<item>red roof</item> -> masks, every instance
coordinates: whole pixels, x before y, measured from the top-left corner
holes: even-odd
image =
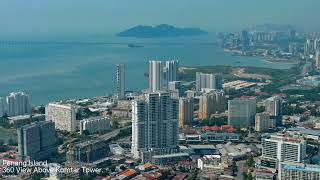
[[[183,180],[189,175],[186,173],[179,173],[181,174],[177,174],[173,179],[174,180]]]
[[[288,95],[282,93],[278,93],[276,94],[272,94],[272,96],[285,97]]]
[[[230,125],[223,125],[222,124],[221,129],[224,130],[231,128],[234,128]]]
[[[203,127],[203,130],[206,131],[211,130],[210,126],[207,126],[207,125]]]
[[[128,169],[124,171],[117,175],[118,176],[122,176],[129,177],[133,176],[136,172],[134,169]]]
[[[256,99],[256,97],[254,96],[242,96],[237,99]]]
[[[230,133],[237,131],[236,130],[236,129],[232,127],[229,128],[225,130]]]
[[[218,131],[222,129],[218,126],[212,126],[211,125],[210,130],[214,131]]]

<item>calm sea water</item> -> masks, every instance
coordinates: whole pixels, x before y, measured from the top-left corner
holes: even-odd
[[[116,63],[125,63],[126,67],[126,90],[138,90],[147,87],[147,79],[143,76],[147,69],[147,61],[153,59],[165,60],[168,59],[179,59],[182,66],[213,65],[228,65],[239,66],[239,65],[276,68],[289,68],[289,65],[270,64],[257,57],[237,57],[224,53],[222,49],[216,47],[211,43],[215,42],[214,36],[210,36],[190,38],[148,39],[122,38],[115,37],[111,35],[97,34],[98,35],[56,36],[28,37],[11,39],[7,38],[2,38],[0,45],[0,96],[4,96],[13,91],[23,90],[31,94],[32,104],[45,104],[50,101],[62,99],[99,96],[113,93],[114,81],[114,67]],[[128,48],[127,43],[144,43],[144,48]]]

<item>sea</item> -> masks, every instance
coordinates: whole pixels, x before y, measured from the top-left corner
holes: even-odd
[[[205,66],[220,65],[265,67],[269,68],[284,69],[292,67],[288,64],[273,64],[266,61],[259,57],[245,57],[233,56],[215,45],[216,39],[214,33],[206,36],[192,37],[166,38],[151,38],[147,39],[118,37],[113,34],[98,33],[94,34],[78,33],[67,34],[20,36],[0,36],[0,97],[5,96],[14,91],[24,91],[29,94],[33,105],[44,105],[51,101],[108,95],[114,93],[115,75],[115,64],[120,63],[124,63],[126,67],[125,71],[126,77],[126,90],[134,91],[147,88],[147,79],[144,74],[147,72],[149,60],[180,60],[180,66]],[[128,44],[134,44],[141,45],[144,47],[128,47]]]

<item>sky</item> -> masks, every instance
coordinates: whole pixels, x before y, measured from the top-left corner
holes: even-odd
[[[308,31],[320,31],[320,15],[319,10],[320,4],[320,0],[0,0],[0,35],[11,34],[46,33],[64,33],[83,32],[87,33],[104,32],[108,33],[121,31],[136,25],[145,25],[170,24],[182,27],[198,27],[211,32],[224,31],[232,31],[254,25],[268,23],[292,25],[300,29]]]

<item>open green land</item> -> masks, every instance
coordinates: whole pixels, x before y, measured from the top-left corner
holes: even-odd
[[[265,82],[269,80],[273,82],[269,85],[266,85],[263,90],[263,91],[271,93],[280,92],[280,87],[286,85],[293,83],[300,77],[300,72],[299,67],[296,66],[289,69],[276,69],[256,67],[250,67],[242,66],[244,67],[222,66],[195,66],[193,67],[182,67],[180,70],[180,76],[181,80],[186,81],[195,81],[196,76],[196,72],[211,73],[221,73],[226,80],[234,80],[238,79],[245,80],[253,82]]]

